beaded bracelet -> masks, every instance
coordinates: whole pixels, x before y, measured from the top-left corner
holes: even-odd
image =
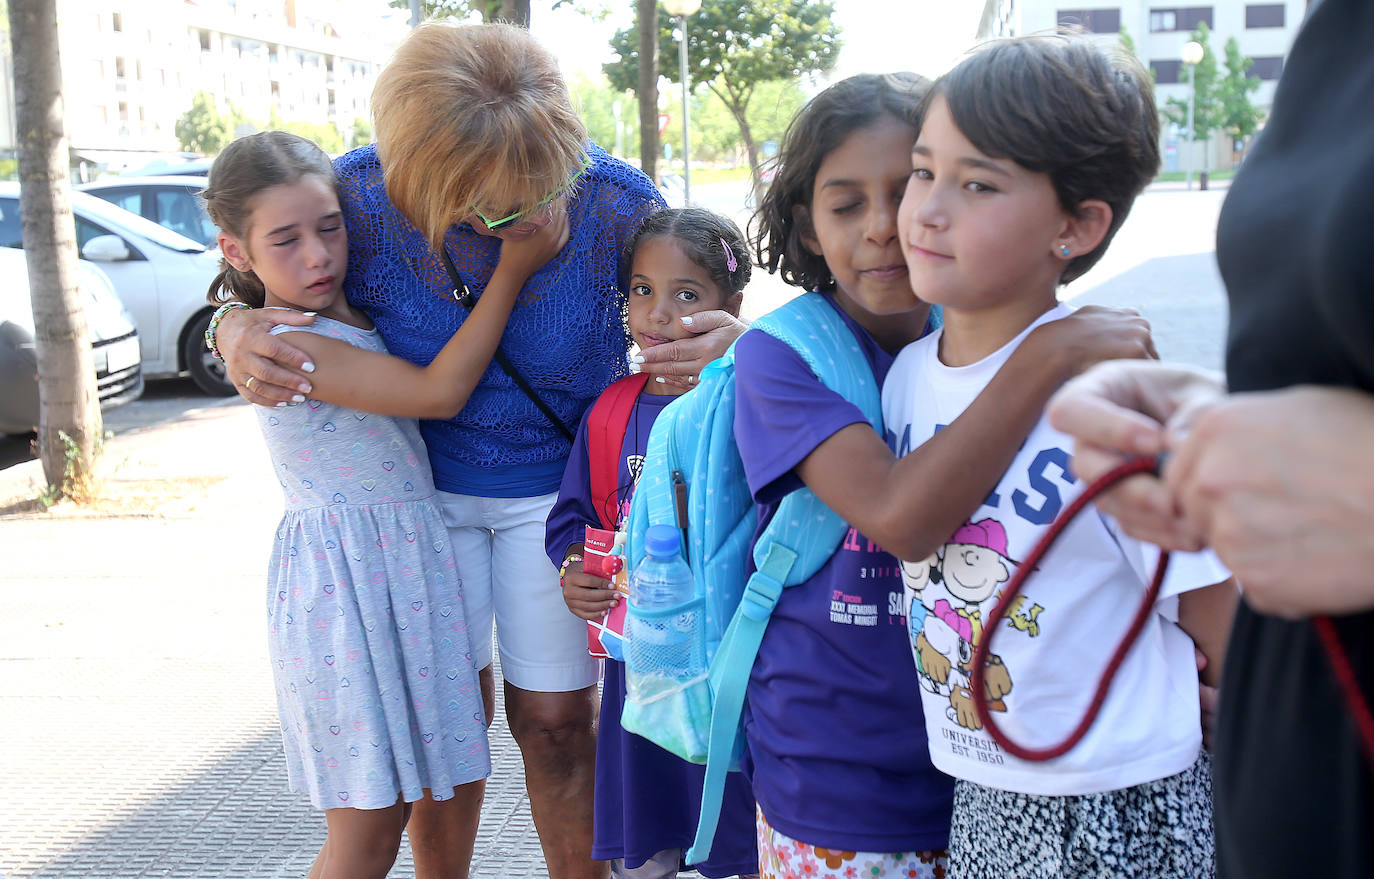
[[[580,562],[584,560],[583,555],[574,553],[565,557],[559,569],[559,576],[560,586],[562,586],[566,572],[573,562]]]
[[[237,309],[248,309],[252,307],[242,302],[230,301],[222,304],[215,310],[211,317],[204,335],[205,344],[210,353],[217,359],[224,361],[216,343],[215,334],[222,319],[229,311]]]

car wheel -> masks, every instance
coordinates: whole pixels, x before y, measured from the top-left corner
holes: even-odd
[[[222,361],[212,355],[205,346],[204,337],[212,312],[208,311],[193,319],[184,339],[182,353],[187,370],[198,387],[209,396],[228,396],[238,392],[227,376],[226,369]]]

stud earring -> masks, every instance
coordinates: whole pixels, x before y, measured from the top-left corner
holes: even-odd
[[[1066,244],[1062,244],[1060,247],[1060,251],[1063,256],[1066,257],[1070,256],[1071,251],[1070,247]]]

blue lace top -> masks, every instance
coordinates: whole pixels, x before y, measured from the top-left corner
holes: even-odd
[[[527,280],[499,346],[540,397],[572,427],[604,388],[627,373],[626,299],[618,284],[618,256],[644,218],[664,206],[660,195],[645,174],[589,144],[593,164],[569,198],[570,240],[560,253]],[[390,352],[418,364],[428,364],[466,318],[466,310],[454,300],[443,262],[422,233],[388,201],[375,145],[349,151],[334,162],[349,239],[349,269],[344,286],[349,300],[373,319]],[[460,415],[448,421],[420,421],[438,489],[483,497],[530,497],[557,491],[570,445],[493,360]],[[457,224],[450,229],[445,243],[455,266],[474,294],[480,297],[497,263],[500,241]]]

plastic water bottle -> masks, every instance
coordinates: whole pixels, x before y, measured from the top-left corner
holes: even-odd
[[[641,735],[686,760],[705,763],[708,742],[711,704],[704,649],[697,632],[702,619],[701,602],[697,599],[692,572],[679,553],[681,540],[677,529],[669,525],[653,525],[645,531],[645,556],[630,576],[630,596],[625,628],[625,643],[627,696],[621,719],[623,728]]]
[[[627,663],[631,686],[647,684],[656,691],[671,685],[681,686],[705,673],[700,662],[694,658],[694,637],[696,633],[698,610],[694,604],[695,588],[692,572],[680,554],[680,534],[672,525],[649,526],[645,535],[645,555],[630,577],[630,611],[627,617]]]

